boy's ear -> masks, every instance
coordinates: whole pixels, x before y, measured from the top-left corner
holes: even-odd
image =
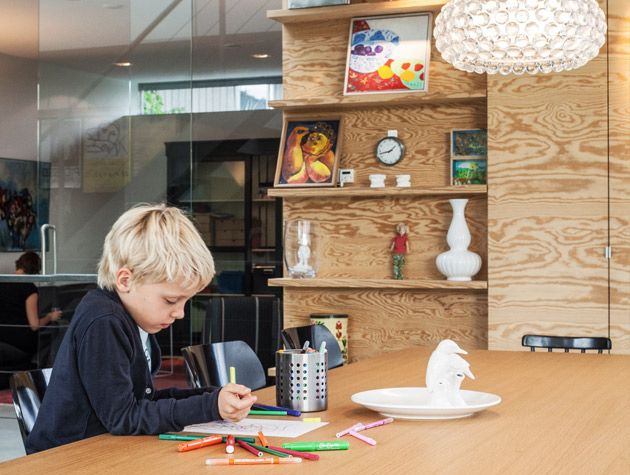
[[[129,293],[131,289],[132,281],[133,276],[132,271],[125,267],[123,267],[117,271],[116,276],[116,288],[118,292],[123,293]]]

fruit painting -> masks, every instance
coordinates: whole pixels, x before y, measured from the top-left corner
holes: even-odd
[[[275,180],[275,186],[335,186],[338,157],[340,149],[341,129],[341,118],[332,118],[330,119],[295,119],[285,120],[283,129]]]
[[[351,22],[344,90],[344,94],[348,95],[368,93],[412,92],[427,92],[431,45],[430,40],[432,20],[432,13],[417,13],[419,14],[395,15],[376,17],[353,18]]]

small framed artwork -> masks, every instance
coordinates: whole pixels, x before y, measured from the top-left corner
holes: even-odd
[[[479,185],[487,183],[487,163],[486,159],[457,159],[451,158],[451,185],[459,186],[462,185]]]
[[[285,118],[282,133],[274,183],[276,187],[336,186],[336,179],[338,160],[341,148],[342,128],[342,122],[340,117],[332,117],[328,118]]]
[[[466,158],[487,158],[487,129],[467,129],[465,130],[451,130],[451,157],[459,159]]]
[[[313,7],[328,6],[341,5],[345,5],[349,4],[350,0],[288,0],[288,8],[291,9],[308,8]]]
[[[351,20],[344,86],[344,95],[354,95],[370,93],[427,92],[431,46],[432,13],[423,13],[355,18]]]

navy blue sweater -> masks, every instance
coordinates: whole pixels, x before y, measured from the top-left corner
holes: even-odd
[[[29,454],[108,432],[117,435],[156,434],[169,431],[181,431],[185,425],[219,420],[218,399],[219,388],[154,390],[152,376],[145,357],[137,325],[124,308],[116,293],[99,289],[88,293],[79,305],[57,355],[49,384],[36,421],[26,443],[26,450]],[[150,335],[154,373],[159,368],[160,352],[155,337]]]

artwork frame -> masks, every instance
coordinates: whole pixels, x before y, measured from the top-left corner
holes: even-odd
[[[478,185],[483,185],[487,184],[487,160],[484,158],[475,158],[471,159],[467,158],[461,159],[451,158],[450,184],[453,186]]]
[[[49,218],[50,178],[50,163],[33,160],[24,160],[5,158],[0,158],[0,252],[22,252],[26,250],[37,249],[41,248],[40,231],[41,225],[47,223]]]
[[[487,129],[480,128],[478,129],[453,129],[450,133],[450,152],[451,158],[462,159],[476,159],[487,158]]]
[[[329,6],[348,5],[350,2],[350,0],[287,0],[288,9],[299,9],[317,7]]]
[[[396,93],[428,93],[433,15],[430,11],[406,14],[360,17],[351,18],[347,53],[343,94],[350,95]]]
[[[274,182],[274,187],[332,187],[337,186],[337,172],[343,136],[343,122],[341,116],[332,116],[323,117],[303,116],[288,117],[284,118]]]

